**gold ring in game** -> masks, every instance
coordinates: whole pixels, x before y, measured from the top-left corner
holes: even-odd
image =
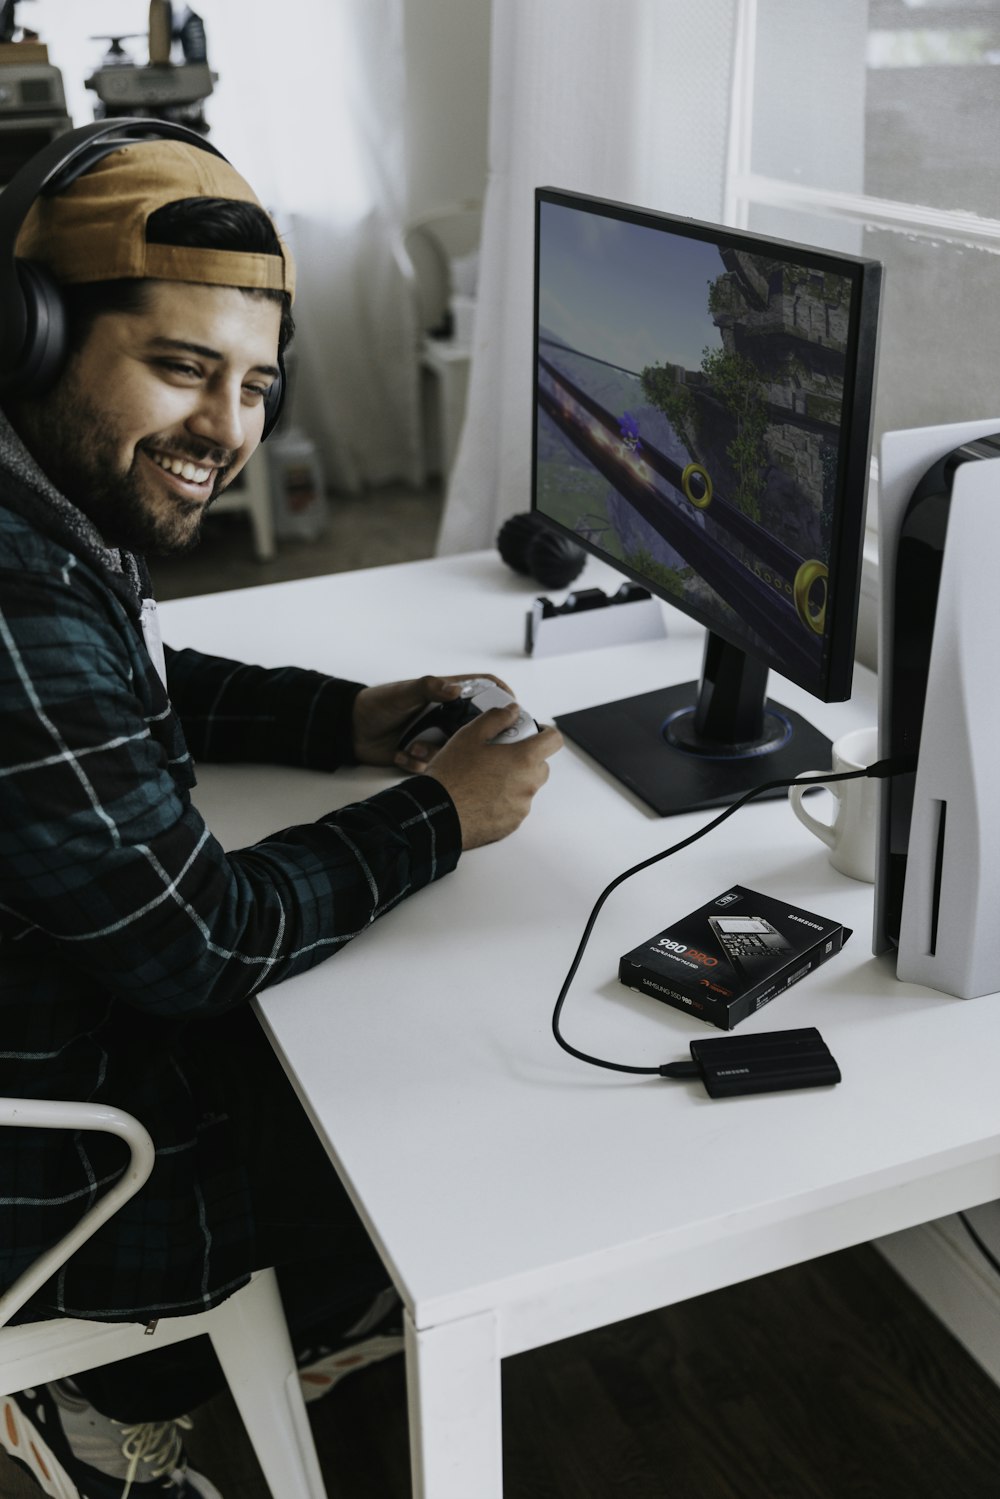
[[[818,560],[809,560],[802,563],[796,573],[793,586],[793,597],[796,610],[801,620],[817,634],[823,634],[825,627],[825,618],[828,590],[827,586],[828,568]],[[822,601],[818,608],[810,597],[815,584],[822,582]]]
[[[713,495],[713,487],[711,478],[708,472],[701,464],[691,462],[684,468],[681,477],[681,487],[686,497],[692,505],[700,509],[705,509],[710,505]],[[704,492],[699,495],[692,492],[691,481],[694,477],[700,479],[704,485]]]

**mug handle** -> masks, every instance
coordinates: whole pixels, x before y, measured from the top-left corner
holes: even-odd
[[[826,823],[812,816],[802,804],[802,798],[807,791],[822,783],[814,781],[809,786],[793,784],[789,789],[788,798],[793,811],[797,818],[829,847],[833,848],[836,841],[835,824]],[[838,782],[824,787],[836,797]],[[824,774],[823,771],[810,771],[801,773],[812,776]]]

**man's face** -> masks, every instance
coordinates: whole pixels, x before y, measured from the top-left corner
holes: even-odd
[[[14,421],[37,461],[59,490],[93,520],[105,544],[142,552],[176,552],[194,543],[210,503],[241,469],[260,441],[264,418],[263,396],[276,376],[280,305],[233,288],[151,281],[140,311],[98,315],[84,344],[48,395],[20,407]]]

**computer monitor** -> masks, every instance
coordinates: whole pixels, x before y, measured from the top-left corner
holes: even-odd
[[[701,682],[686,683],[557,717],[561,730],[660,815],[725,804],[758,785],[829,764],[829,741],[801,716],[765,697],[770,668],[827,702],[850,695],[860,584],[881,275],[879,263],[545,187],[536,191],[534,430],[532,508],[587,549],[708,629]]]

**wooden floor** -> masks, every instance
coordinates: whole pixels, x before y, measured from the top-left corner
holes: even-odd
[[[503,1366],[505,1499],[997,1499],[1000,1494],[1000,1391],[869,1246],[863,1246],[507,1360]],[[403,1359],[397,1358],[350,1378],[310,1409],[330,1499],[410,1499]],[[198,1411],[189,1447],[195,1466],[213,1479],[226,1499],[270,1499],[228,1393]],[[37,1499],[40,1492],[0,1456],[1,1499]]]
[[[864,1246],[509,1359],[503,1365],[505,1496],[509,1499],[997,1499],[1000,1494],[1000,1391],[871,1247]],[[356,1376],[313,1407],[314,1428],[331,1499],[409,1499],[410,1490],[403,1363],[397,1359]],[[222,1452],[233,1458],[243,1430],[221,1399],[212,1413],[218,1435],[203,1464],[230,1499],[268,1499],[246,1468],[229,1476]]]
[[[868,1245],[507,1360],[503,1367],[505,1499],[1000,1499],[1000,1391]],[[441,494],[416,496],[406,491],[335,504],[331,531],[321,544],[285,545],[271,565],[254,562],[243,516],[216,516],[199,553],[153,572],[161,598],[431,555]],[[404,1373],[400,1358],[348,1379],[310,1411],[331,1499],[406,1499],[410,1496]],[[211,1477],[226,1499],[270,1499],[231,1399],[226,1393],[198,1412],[189,1447],[194,1465]],[[37,1499],[39,1491],[0,1454],[0,1499]]]

